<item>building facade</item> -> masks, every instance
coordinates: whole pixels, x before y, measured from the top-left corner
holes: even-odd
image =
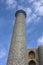
[[[36,50],[35,48],[33,49],[27,49],[28,59],[28,65],[43,65],[43,46],[39,46]]]

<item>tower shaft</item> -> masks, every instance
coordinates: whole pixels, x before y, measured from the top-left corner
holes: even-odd
[[[15,22],[13,34],[11,44],[9,53],[7,65],[27,65],[27,58],[26,60],[27,56],[26,53],[27,55],[26,51],[27,53],[26,48],[26,25],[25,20],[26,22],[26,16],[24,11],[20,10],[16,12],[16,21]]]

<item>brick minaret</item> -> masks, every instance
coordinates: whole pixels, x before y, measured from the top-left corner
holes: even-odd
[[[14,28],[12,39],[9,53],[7,65],[27,65],[27,57],[26,53],[27,55],[26,46],[26,13],[22,10],[18,10],[15,15],[16,17]]]

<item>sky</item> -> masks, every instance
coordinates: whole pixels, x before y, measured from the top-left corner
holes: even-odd
[[[0,65],[6,65],[8,57],[8,54],[11,42],[12,34],[15,21],[15,13],[16,11],[21,9],[25,11],[27,15],[26,20],[26,47],[29,48],[36,48],[41,45],[43,45],[43,0],[0,0]]]

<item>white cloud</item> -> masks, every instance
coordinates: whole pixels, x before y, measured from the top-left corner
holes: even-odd
[[[6,1],[7,7],[8,8],[15,8],[17,4],[17,1],[15,0],[8,0]]]
[[[34,21],[32,20],[35,20],[37,16],[35,15],[37,14],[33,14],[29,17],[27,17],[27,23],[30,23]]]
[[[31,23],[32,21],[33,23],[38,23],[40,19],[40,16],[43,16],[43,4],[42,3],[43,3],[43,0],[39,0],[38,2],[37,0],[30,0],[27,2],[32,3],[32,8],[31,7],[25,10],[27,11],[27,19],[26,20],[27,20],[27,23]],[[32,9],[34,10],[34,12],[32,12]],[[30,14],[31,14],[31,17]],[[32,14],[31,13],[32,13]]]
[[[43,6],[40,6],[39,10],[38,8],[38,14],[42,16],[43,16]]]
[[[26,11],[28,17],[32,12],[31,8],[27,7],[29,8],[26,8]]]
[[[41,0],[40,1],[43,5],[43,0]]]
[[[43,16],[43,6],[41,2],[39,1],[37,2],[36,0],[33,4],[34,11],[35,11],[37,15]]]
[[[40,9],[41,3],[36,1],[36,2],[33,3],[33,8],[34,6],[35,11],[38,11],[39,7]]]
[[[25,9],[22,5],[18,5],[18,10],[22,9],[25,10]]]
[[[32,5],[32,7],[31,9],[31,7],[27,7],[27,8],[22,5],[17,5],[17,2],[16,0],[7,0],[6,3],[8,8],[15,8],[17,6],[19,10],[20,9],[24,9],[22,10],[26,11],[27,15],[27,20],[26,18],[28,24],[29,23],[35,21],[34,23],[37,22],[39,22],[37,21],[41,18],[36,16],[43,16],[43,5],[42,4],[43,0],[38,0],[40,1],[34,0],[30,0],[26,2],[32,3],[30,2],[34,3]],[[33,7],[34,11],[35,12],[32,12],[32,9]],[[22,0],[19,2],[24,2],[24,0]],[[30,17],[30,15],[31,15],[31,16]]]
[[[37,40],[38,44],[39,45],[43,45],[43,36],[42,36]]]
[[[6,51],[2,49],[0,52],[0,59],[4,58],[6,54]]]
[[[36,24],[37,22],[37,25],[40,19],[40,17],[35,14],[30,15],[32,16],[27,17],[26,21],[28,21],[26,23],[28,24],[32,22],[32,23]]]

